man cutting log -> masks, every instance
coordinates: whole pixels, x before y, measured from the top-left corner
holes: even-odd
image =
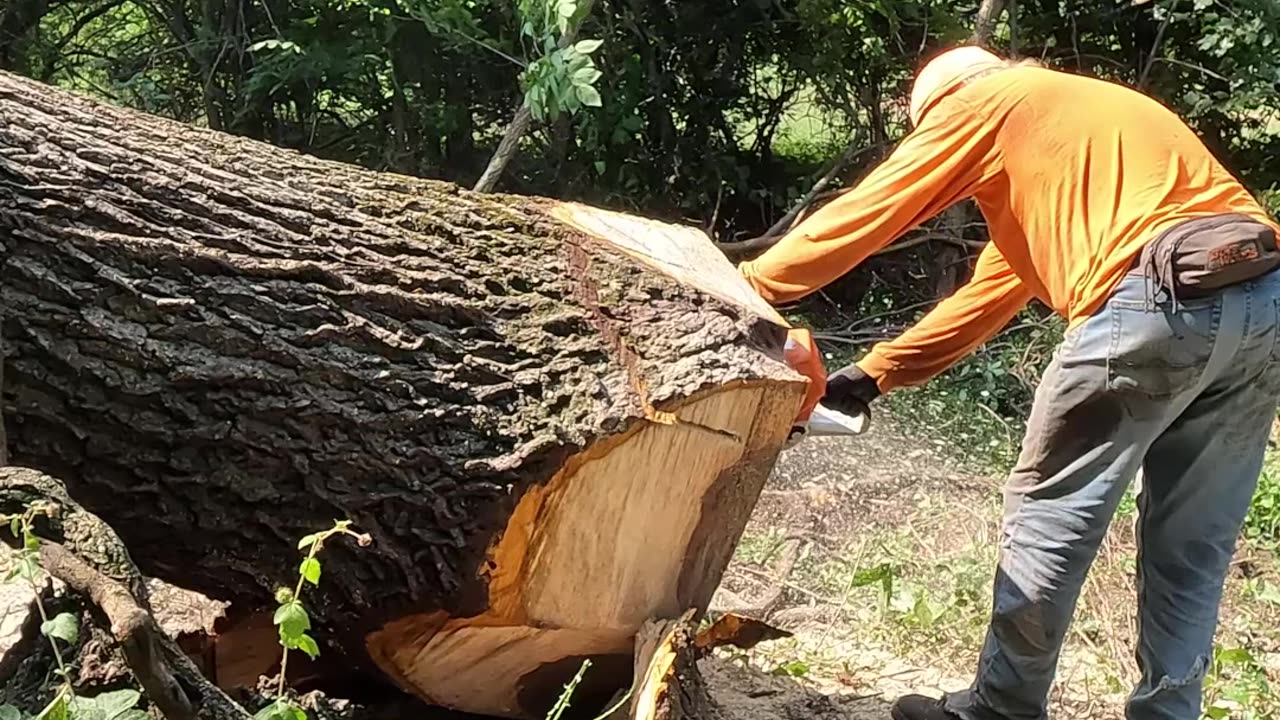
[[[1065,317],[1069,327],[1038,387],[1018,462],[1007,480],[1002,540],[991,621],[973,685],[942,699],[904,696],[892,707],[895,720],[1035,720],[1046,717],[1047,697],[1080,589],[1119,501],[1140,467],[1146,482],[1139,499],[1138,656],[1142,676],[1127,705],[1127,717],[1197,720],[1227,568],[1258,478],[1280,390],[1280,279],[1275,222],[1181,120],[1155,100],[1120,85],[1004,60],[976,47],[961,47],[939,54],[917,74],[909,104],[913,131],[861,184],[813,214],[741,272],[764,298],[775,303],[789,302],[821,288],[928,218],[966,197],[977,201],[991,233],[970,280],[903,334],[826,379],[825,405],[856,414],[884,392],[926,382],[991,337],[1034,297]]]

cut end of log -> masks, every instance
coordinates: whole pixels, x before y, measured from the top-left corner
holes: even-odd
[[[691,607],[704,612],[788,432],[800,398],[801,383],[758,381],[726,384],[660,408],[646,407],[647,421],[601,441],[567,460],[551,480],[524,493],[487,558],[488,610],[477,617],[452,617],[440,611],[395,619],[366,638],[368,653],[383,670],[430,703],[503,717],[541,717],[586,657],[598,668],[580,691],[590,693],[592,678],[619,675],[604,672],[635,653],[634,636],[651,617],[675,617]],[[556,203],[549,214],[658,272],[725,302],[781,324],[781,318],[745,282],[700,231],[568,203]]]
[[[550,482],[525,493],[489,558],[490,610],[477,618],[450,618],[440,612],[398,619],[367,637],[368,651],[382,669],[431,703],[505,717],[541,717],[584,657],[603,667],[633,655],[633,636],[651,617],[674,617],[690,607],[705,610],[789,427],[789,389],[765,384],[745,385],[706,393],[669,410],[676,420],[671,424],[647,423],[570,459]]]
[[[605,210],[576,203],[557,203],[549,212],[552,216],[585,233],[608,242],[633,258],[673,278],[734,305],[749,309],[762,317],[787,325],[781,315],[752,289],[734,269],[726,257],[699,228],[673,225],[650,219]]]

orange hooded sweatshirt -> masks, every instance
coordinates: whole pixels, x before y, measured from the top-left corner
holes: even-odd
[[[1231,212],[1250,216],[1280,229],[1267,213],[1175,114],[1145,95],[1117,84],[1037,67],[1025,66],[1000,70],[962,86],[936,104],[887,159],[860,184],[815,212],[762,256],[740,265],[740,271],[766,300],[780,304],[803,297],[839,277],[906,232],[960,200],[974,197],[987,222],[991,239],[978,258],[972,278],[898,338],[877,345],[857,364],[885,390],[922,383],[950,367],[1000,330],[1033,298],[1038,298],[1075,325],[1102,307],[1147,242],[1183,220]]]

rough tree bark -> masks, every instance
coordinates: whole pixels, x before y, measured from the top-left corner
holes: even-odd
[[[706,608],[803,396],[804,382],[781,363],[782,320],[751,291],[701,232],[547,200],[472,194],[443,183],[369,172],[115,108],[0,73],[0,296],[4,308],[5,414],[13,462],[63,478],[74,499],[115,527],[142,572],[244,607],[270,609],[273,590],[297,576],[297,538],[346,517],[375,539],[370,549],[336,543],[325,549],[323,580],[314,600],[325,652],[347,652],[429,701],[477,712],[518,716],[541,713],[588,656],[600,670],[580,690],[605,696],[617,689],[609,663],[631,670],[634,634],[646,622]]]

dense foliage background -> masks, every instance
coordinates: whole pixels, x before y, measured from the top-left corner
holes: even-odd
[[[511,118],[527,95],[537,115],[498,189],[581,200],[702,226],[723,242],[759,236],[776,223],[834,163],[838,168],[833,188],[853,182],[904,132],[904,98],[914,69],[932,50],[970,37],[980,8],[975,0],[6,0],[0,6],[0,67],[170,117],[377,169],[442,178],[470,185],[481,175]],[[1273,0],[1025,0],[1003,3],[986,3],[1003,9],[992,40],[997,49],[1145,88],[1187,117],[1217,154],[1260,195],[1280,198],[1280,4]],[[796,310],[825,332],[830,347],[850,349],[892,334],[961,281],[985,235],[979,216],[964,208],[945,217],[905,247],[883,254]],[[1028,399],[1041,349],[1052,347],[1053,323],[1035,308],[1017,323],[1019,339],[1004,356],[964,367],[997,415],[1017,417]]]

